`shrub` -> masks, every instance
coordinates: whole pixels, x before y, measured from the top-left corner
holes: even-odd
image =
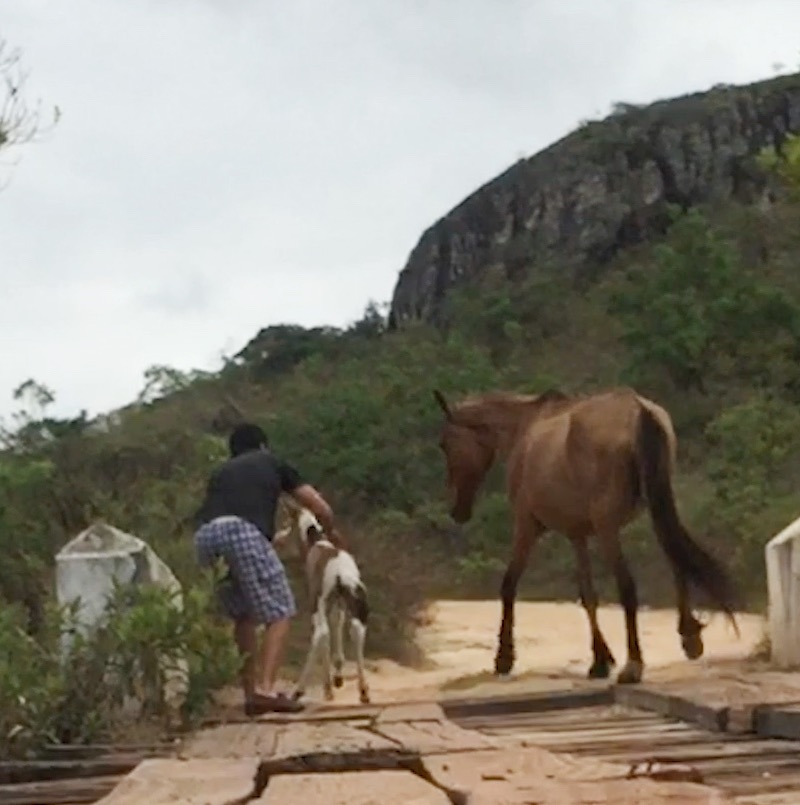
[[[181,610],[166,592],[156,587],[117,588],[101,624],[86,634],[77,629],[74,609],[47,606],[46,628],[35,638],[26,633],[23,613],[15,606],[0,609],[0,756],[24,756],[50,741],[78,743],[107,739],[122,724],[150,718],[156,728],[192,726],[209,705],[211,692],[233,681],[240,663],[227,626],[214,617],[210,582],[187,589]],[[187,689],[178,721],[169,706],[169,681],[177,673]],[[61,644],[62,634],[70,635],[69,644]]]

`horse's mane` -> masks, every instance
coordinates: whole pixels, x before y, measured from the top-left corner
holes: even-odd
[[[459,421],[466,425],[480,423],[502,425],[510,419],[518,419],[521,410],[529,410],[533,413],[546,405],[558,406],[570,402],[575,398],[555,388],[550,388],[539,394],[526,394],[514,392],[492,391],[471,395],[465,398],[454,407],[454,413]]]

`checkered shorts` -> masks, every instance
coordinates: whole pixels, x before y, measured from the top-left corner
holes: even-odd
[[[218,558],[223,558],[230,571],[216,590],[225,615],[234,620],[248,619],[260,623],[270,623],[296,615],[296,605],[285,570],[273,546],[254,525],[238,517],[220,517],[200,527],[194,537],[197,560],[202,567],[212,566]]]

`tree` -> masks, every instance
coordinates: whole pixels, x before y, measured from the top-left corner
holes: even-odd
[[[665,372],[678,390],[707,392],[709,381],[738,378],[760,385],[789,380],[771,376],[786,373],[786,358],[793,355],[799,342],[800,322],[797,305],[783,290],[764,281],[741,265],[736,246],[715,232],[702,212],[694,208],[676,217],[666,242],[656,247],[654,264],[638,267],[629,275],[627,284],[612,295],[610,312],[618,316],[623,328],[622,339],[630,354],[629,372],[639,378]]]
[[[388,305],[378,303],[371,299],[365,308],[362,318],[351,325],[348,329],[348,334],[367,339],[374,339],[384,334],[387,330],[388,310]]]
[[[780,149],[771,146],[762,150],[758,156],[757,161],[762,168],[777,176],[787,190],[790,197],[795,201],[800,201],[800,136],[788,134]]]
[[[186,389],[193,383],[207,377],[209,373],[198,370],[185,372],[166,365],[158,364],[147,368],[144,373],[145,386],[138,396],[137,401],[140,404],[151,402]]]
[[[41,134],[50,128],[43,129],[41,124],[40,103],[30,106],[23,92],[28,75],[22,70],[20,50],[9,48],[7,41],[0,38],[0,150],[5,150],[34,141]],[[61,114],[57,105],[53,111],[53,126],[57,123]]]
[[[27,446],[39,446],[41,439],[40,426],[44,418],[46,410],[55,400],[54,391],[30,377],[13,390],[12,396],[15,401],[22,404],[22,408],[11,415],[15,425],[10,429],[3,427],[0,431],[0,442],[8,449],[23,449]]]

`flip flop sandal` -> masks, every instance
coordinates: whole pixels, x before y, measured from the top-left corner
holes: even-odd
[[[249,716],[256,715],[261,715],[274,712],[281,713],[296,713],[305,710],[305,705],[297,701],[287,698],[284,694],[280,693],[272,696],[267,696],[257,695],[248,702],[245,703],[245,714]]]

